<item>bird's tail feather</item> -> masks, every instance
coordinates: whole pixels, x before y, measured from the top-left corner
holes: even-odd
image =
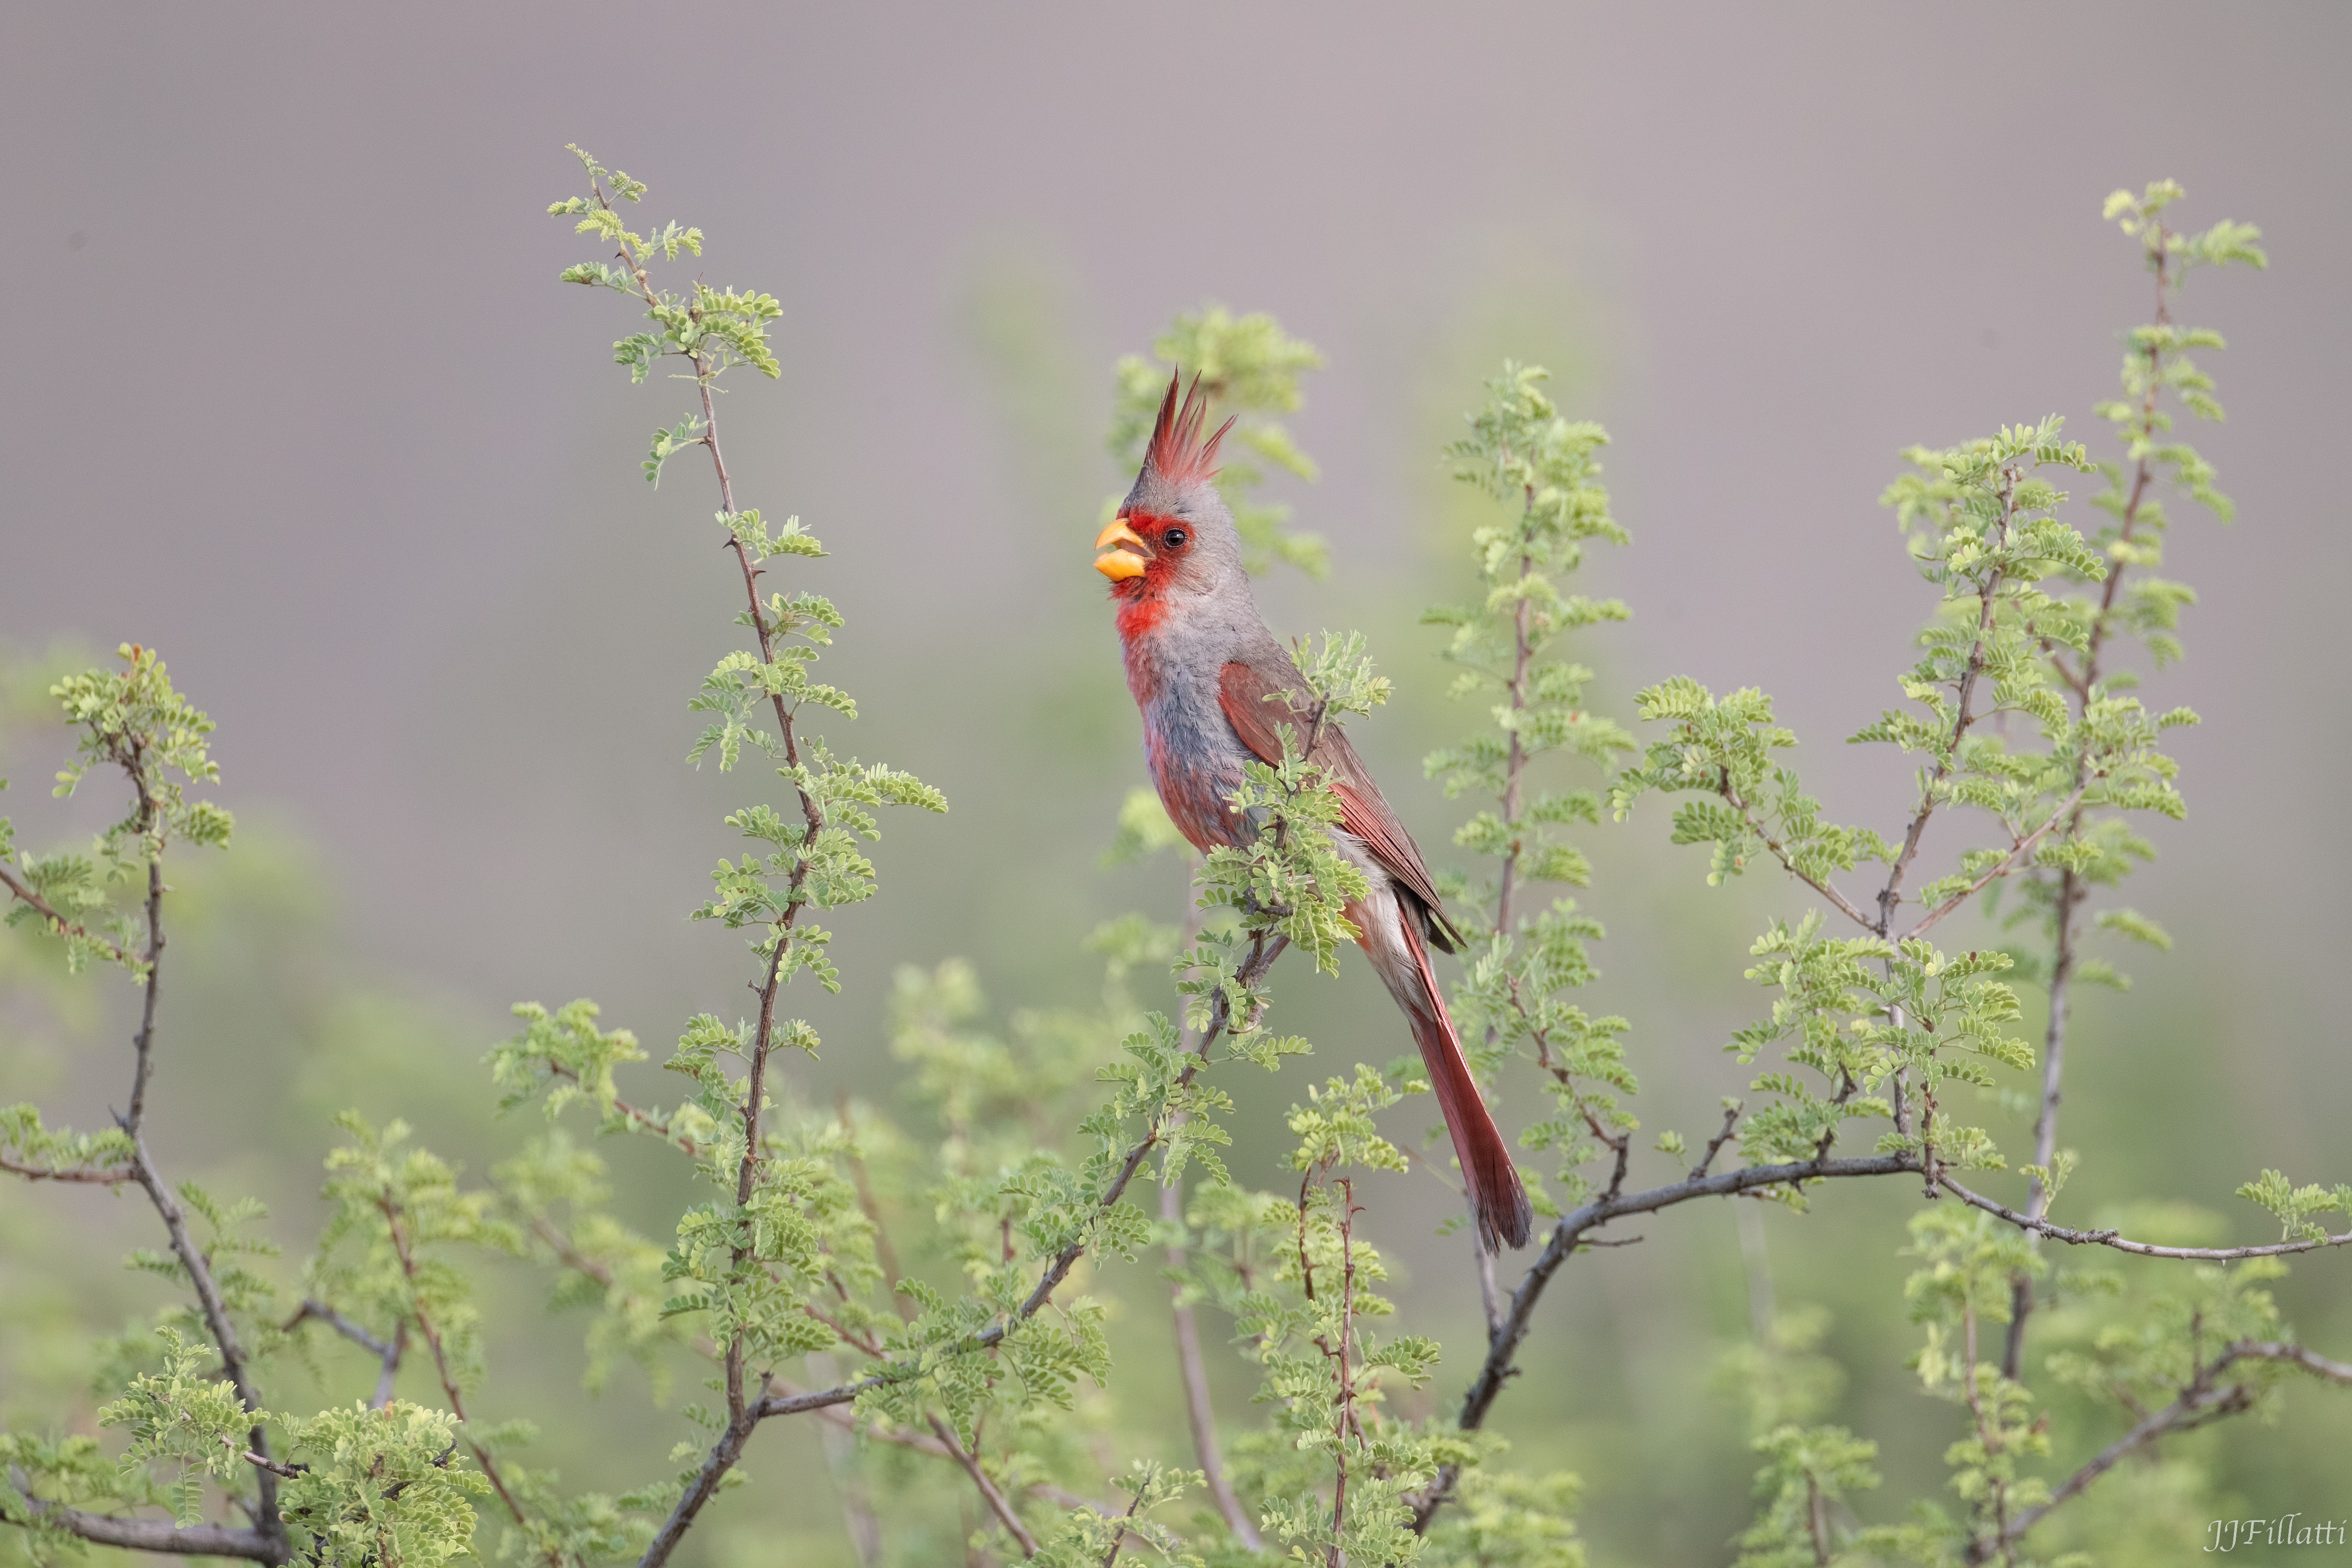
[[[1417,996],[1408,995],[1405,986],[1391,984],[1406,1012],[1466,1182],[1483,1244],[1490,1252],[1524,1247],[1531,1237],[1533,1215],[1531,1205],[1508,1149],[1483,1099],[1443,999],[1426,946],[1410,910],[1400,906],[1397,911],[1407,952],[1417,972]]]

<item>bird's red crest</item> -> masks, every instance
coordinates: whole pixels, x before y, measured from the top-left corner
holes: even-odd
[[[1230,417],[1203,441],[1200,435],[1209,403],[1202,393],[1197,371],[1179,407],[1178,395],[1181,370],[1172,374],[1153,429],[1145,459],[1144,468],[1170,485],[1180,486],[1209,480],[1216,472],[1216,458],[1222,439],[1235,421]]]

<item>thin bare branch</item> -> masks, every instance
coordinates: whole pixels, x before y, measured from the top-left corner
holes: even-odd
[[[855,1128],[849,1098],[845,1090],[836,1100],[836,1115],[850,1145],[844,1154],[862,1211],[874,1228],[877,1260],[902,1318],[911,1321],[917,1310],[911,1300],[897,1288],[906,1277],[892,1241],[864,1160],[856,1151]]]
[[[2225,1389],[2195,1389],[2144,1419],[2053,1489],[2048,1502],[2022,1510],[2000,1531],[1994,1549],[2006,1549],[2021,1538],[2049,1512],[2082,1492],[2126,1457],[2166,1436],[2189,1430],[2249,1407],[2254,1392],[2244,1384],[2231,1384]]]
[[[1103,1562],[1102,1568],[1115,1568],[1130,1532],[1123,1529],[1114,1536],[1112,1544]],[[1118,1517],[1123,1521],[1132,1520],[1141,1506],[1145,1493],[1139,1487],[1124,1513]]]
[[[1482,1317],[1490,1342],[1503,1326],[1507,1305],[1497,1278],[1496,1255],[1488,1251],[1475,1228],[1475,1215],[1472,1211],[1473,1226],[1465,1233],[1473,1252],[1473,1263],[1478,1283]]]
[[[257,1468],[283,1479],[296,1479],[309,1472],[308,1465],[281,1463],[249,1449],[238,1450],[233,1441],[224,1436],[221,1439],[222,1446],[230,1448],[237,1457]]]
[[[2063,823],[2070,822],[2087,791],[2088,784],[2081,784],[2042,825],[2014,845],[2010,852],[1964,889],[1947,898],[1910,927],[1899,940],[1906,941],[1921,936],[1994,881],[2013,872],[2048,835]]]
[[[1752,808],[1726,777],[1718,782],[1718,793],[1741,815],[1743,821],[1790,874],[1814,889],[1856,923],[1873,931],[1879,929],[1848,897],[1831,883],[1801,868],[1780,841],[1771,837]]]
[[[1628,1194],[1607,1194],[1563,1216],[1513,1294],[1502,1328],[1493,1336],[1486,1360],[1465,1396],[1457,1424],[1465,1430],[1482,1426],[1507,1380],[1516,1374],[1515,1353],[1528,1333],[1536,1304],[1562,1264],[1580,1248],[1601,1244],[1586,1234],[1621,1216],[1670,1208],[1698,1198],[1728,1195],[1828,1179],[1906,1173],[1929,1175],[1919,1155],[1909,1152],[1834,1160],[1825,1154],[1811,1161],[1751,1166]],[[2282,1256],[2352,1244],[2352,1234],[2224,1249],[2165,1247],[2131,1239],[2111,1230],[2080,1231],[2021,1213],[1961,1185],[1939,1165],[1932,1174],[1937,1186],[2021,1229],[2074,1245],[2100,1245],[2137,1256],[2198,1261],[2225,1261],[2255,1257]],[[1447,1466],[1415,1503],[1415,1530],[1423,1531],[1451,1495],[1458,1471]],[[2315,1358],[2303,1363],[2331,1376],[2323,1364]]]
[[[462,1426],[470,1423],[462,1394],[448,1360],[444,1342],[415,1293],[419,1268],[410,1240],[404,1227],[402,1212],[388,1191],[379,1201],[398,1262],[410,1287],[409,1313],[434,1362],[436,1371],[451,1411]],[[510,1490],[492,1454],[468,1436],[466,1445],[517,1525],[529,1529],[529,1516]],[[562,1568],[560,1554],[551,1546],[546,1555],[551,1568]]]
[[[306,1321],[320,1321],[375,1355],[381,1363],[379,1378],[371,1401],[371,1408],[382,1409],[391,1402],[398,1372],[409,1340],[409,1322],[404,1317],[397,1323],[392,1339],[386,1342],[336,1310],[316,1300],[307,1299],[281,1328],[281,1332],[289,1332]]]
[[[205,1523],[182,1527],[168,1521],[135,1519],[89,1512],[33,1497],[26,1489],[27,1481],[19,1472],[13,1479],[34,1515],[92,1543],[143,1552],[196,1557],[222,1557],[280,1565],[291,1560],[292,1548],[282,1533],[272,1537],[256,1530]]]
[[[696,1140],[673,1131],[659,1118],[625,1100],[615,1097],[611,1103],[611,1109],[625,1120],[670,1143],[689,1156],[698,1156],[702,1147]],[[580,1082],[578,1075],[572,1068],[551,1058],[541,1058],[541,1063],[553,1076],[570,1079],[576,1084]]]
[[[1688,1173],[1692,1180],[1706,1178],[1720,1149],[1733,1137],[1744,1102],[1734,1100],[1725,1106],[1723,1126],[1706,1145],[1700,1159]]]
[[[2288,1342],[2237,1342],[2226,1347],[2171,1404],[2147,1415],[2054,1488],[2046,1502],[2021,1513],[2001,1530],[1996,1547],[2002,1550],[2021,1539],[2050,1511],[2080,1494],[2126,1457],[2168,1436],[2188,1431],[2251,1407],[2259,1392],[2244,1383],[2216,1384],[2218,1374],[2246,1360],[2283,1362],[2337,1384],[2352,1384],[2352,1365],[2328,1359]]]
[[[2056,910],[2041,1099],[2035,1127],[2035,1164],[2044,1172],[2053,1169],[2077,934],[2075,914],[2090,890],[2077,872],[2070,868],[2061,873]],[[2113,555],[2077,670],[2070,669],[2055,649],[2050,650],[2050,665],[2072,692],[2076,721],[2083,719],[2098,681],[2115,606],[2130,559]],[[2025,1335],[2035,1306],[2029,1278],[2021,1271],[2011,1284],[2011,1310],[2003,1357],[2004,1374],[2015,1379],[2023,1362]],[[2158,431],[2162,347],[2153,340],[2142,350],[2149,372],[2137,422],[2141,441],[2152,442]],[[2137,458],[2133,482],[2119,520],[2118,540],[2128,545],[2138,524],[2144,501],[2155,476],[2149,455]],[[2167,229],[2158,221],[2154,251],[2155,310],[2158,326],[2170,324],[2169,295],[2175,280],[2170,272]],[[2045,1216],[2052,1195],[2041,1176],[2031,1179],[2026,1216],[2037,1222]],[[2086,756],[2078,753],[2075,766],[2076,790],[2068,833],[2078,831],[2082,816],[2082,785],[2087,782]]]
[[[1895,910],[1901,904],[1900,889],[1937,805],[1936,788],[1948,776],[1968,732],[1976,717],[1972,710],[1974,689],[1983,671],[1996,616],[1997,594],[2005,574],[1996,569],[1979,587],[1980,606],[1976,636],[1957,689],[1956,710],[1952,733],[1922,784],[1919,804],[1877,900],[1879,912],[1876,922],[1864,921],[1883,937],[1892,929]],[[2017,478],[2014,468],[2006,468],[1997,530],[2005,543]]]
[[[1024,1557],[1035,1557],[1039,1544],[1009,1501],[982,1468],[974,1454],[965,1449],[945,1420],[935,1413],[928,1416],[937,1438],[968,1475],[986,1503],[1019,1544]]]
[[[0,864],[0,886],[42,918],[54,934],[86,942],[106,952],[109,957],[136,973],[140,965],[137,958],[116,942],[89,929],[85,924],[65,918],[5,864]]]
[[[2137,1256],[2199,1261],[2228,1261],[2252,1258],[2284,1256],[2352,1245],[2352,1233],[2239,1247],[2205,1248],[2160,1246],[2126,1238],[2115,1230],[2083,1230],[2059,1226],[2012,1209],[1958,1184],[1939,1168],[1936,1174],[1937,1184],[1966,1203],[2028,1232],[2074,1245],[2098,1245]]]
[[[2231,1347],[2216,1363],[2217,1368],[2236,1360],[2259,1359],[2290,1363],[2308,1373],[2336,1384],[2352,1384],[2352,1364],[2322,1356],[2302,1346],[2287,1342],[2240,1342]]]
[[[326,1324],[339,1333],[359,1344],[381,1359],[391,1352],[392,1344],[331,1307],[314,1299],[306,1299],[294,1314],[280,1326],[280,1331],[289,1333],[307,1321],[316,1321]]]
[[[65,1183],[120,1186],[138,1180],[136,1171],[127,1166],[99,1168],[74,1168],[63,1169],[24,1164],[0,1155],[0,1170],[31,1181],[53,1181]]]
[[[1622,1216],[1661,1210],[1699,1198],[1727,1195],[1821,1180],[1917,1172],[1918,1161],[1909,1153],[1753,1165],[1633,1194],[1606,1195],[1569,1213],[1557,1223],[1544,1248],[1513,1292],[1501,1330],[1493,1336],[1485,1362],[1465,1394],[1457,1421],[1465,1431],[1482,1426],[1507,1380],[1516,1374],[1515,1355],[1529,1329],[1535,1307],[1561,1265],[1581,1247],[1594,1245],[1585,1234]],[[1414,1529],[1423,1532],[1452,1494],[1459,1468],[1447,1465],[1414,1504]]]
[[[950,1447],[932,1434],[880,1423],[864,1423],[844,1404],[833,1404],[813,1408],[812,1413],[837,1433],[884,1443],[946,1460],[956,1457]],[[1058,1509],[1087,1509],[1107,1518],[1114,1517],[1108,1504],[1070,1491],[1052,1482],[1040,1480],[1026,1484],[1024,1491]],[[791,1398],[804,1392],[781,1379],[772,1379],[770,1386],[777,1397]]]
[[[394,1340],[385,1349],[382,1358],[379,1378],[370,1402],[371,1408],[381,1410],[389,1405],[394,1394],[397,1377],[409,1341],[410,1326],[404,1318],[398,1325]]]

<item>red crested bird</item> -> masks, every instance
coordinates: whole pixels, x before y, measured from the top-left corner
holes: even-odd
[[[1218,447],[1232,421],[1201,439],[1206,407],[1196,379],[1180,411],[1172,377],[1135,485],[1097,542],[1097,567],[1110,582],[1129,684],[1141,713],[1148,763],[1169,817],[1199,851],[1244,843],[1255,830],[1228,805],[1249,761],[1280,762],[1283,725],[1303,745],[1311,721],[1297,666],[1257,612],[1233,519],[1212,481]],[[1323,767],[1343,806],[1337,847],[1366,874],[1371,889],[1345,909],[1362,949],[1411,1026],[1465,1175],[1484,1247],[1526,1246],[1533,1219],[1528,1194],[1472,1074],[1432,967],[1430,947],[1454,952],[1464,939],[1446,916],[1421,853],[1338,726],[1326,724],[1309,759]]]

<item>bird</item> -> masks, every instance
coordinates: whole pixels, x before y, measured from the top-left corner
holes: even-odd
[[[1230,804],[1250,762],[1279,763],[1286,728],[1295,748],[1317,733],[1308,761],[1321,766],[1342,807],[1334,843],[1370,885],[1344,910],[1360,943],[1412,1032],[1466,1183],[1481,1245],[1489,1254],[1528,1244],[1533,1216],[1526,1188],[1470,1068],[1433,967],[1431,949],[1454,952],[1468,943],[1448,917],[1422,854],[1338,724],[1315,725],[1296,661],[1267,627],[1256,605],[1232,515],[1213,483],[1219,447],[1234,419],[1202,439],[1208,405],[1197,375],[1179,405],[1180,368],[1171,379],[1133,487],[1096,541],[1096,568],[1108,580],[1128,684],[1140,712],[1146,763],[1169,818],[1199,852],[1248,843],[1257,828]]]

